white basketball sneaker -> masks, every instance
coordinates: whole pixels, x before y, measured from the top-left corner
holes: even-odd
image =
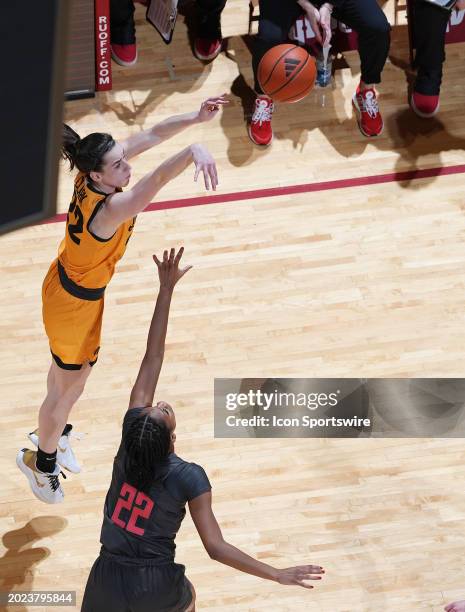
[[[71,447],[69,439],[69,431],[67,434],[60,437],[57,447],[57,463],[63,468],[73,473],[80,473],[81,468]],[[28,437],[34,445],[38,448],[39,441],[38,430],[38,429],[28,434]]]
[[[46,503],[51,504],[61,503],[64,499],[64,494],[60,484],[59,478],[60,472],[66,478],[64,474],[62,473],[58,464],[53,473],[48,473],[40,472],[36,467],[36,452],[23,447],[18,453],[16,458],[16,462],[19,468],[25,475],[28,479],[32,490],[35,496],[40,500]]]

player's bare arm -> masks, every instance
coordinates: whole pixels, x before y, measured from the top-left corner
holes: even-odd
[[[221,94],[223,95],[210,97],[202,103],[199,111],[172,116],[158,123],[152,127],[129,137],[121,143],[128,159],[137,155],[167,140],[190,126],[212,120],[216,117],[221,107],[227,104],[226,94]]]
[[[153,258],[157,266],[160,286],[155,308],[148,335],[146,350],[141,364],[137,378],[131,393],[128,409],[136,407],[144,407],[152,405],[155,392],[163,361],[165,349],[165,344],[171,300],[174,288],[177,282],[190,270],[192,266],[180,267],[180,263],[184,250],[182,246],[176,255],[174,247],[169,252],[165,250],[161,261],[153,254]]]
[[[189,508],[192,518],[206,551],[212,559],[249,574],[265,579],[271,580],[286,585],[296,585],[310,589],[314,587],[308,581],[320,580],[325,570],[319,565],[304,565],[282,569],[278,569],[257,560],[225,541],[212,509],[212,498],[211,491],[201,494],[189,502]]]
[[[147,174],[130,189],[124,192],[118,192],[110,195],[99,213],[92,222],[92,231],[100,237],[106,239],[112,236],[121,223],[134,217],[148,206],[156,194],[168,183],[184,171],[192,162],[195,166],[194,180],[197,181],[199,174],[203,173],[205,188],[216,190],[218,179],[216,164],[213,157],[204,145],[198,144],[192,144],[168,159],[151,172]]]

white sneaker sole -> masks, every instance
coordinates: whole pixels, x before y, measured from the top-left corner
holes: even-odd
[[[369,134],[364,131],[361,124],[361,113],[360,109],[358,105],[357,98],[356,94],[355,93],[352,99],[353,106],[356,113],[357,121],[358,126],[360,131],[365,137],[370,138],[377,137],[381,135],[383,133],[384,129],[384,120],[381,131],[377,134]]]
[[[122,60],[111,50],[111,56],[113,60],[114,61],[119,65],[126,67],[130,67],[134,66],[137,62],[138,58],[138,53],[136,50],[136,55],[135,59],[131,62],[126,62]]]
[[[421,118],[425,118],[426,119],[431,118],[437,114],[439,110],[440,106],[440,102],[438,100],[438,104],[434,112],[430,113],[424,113],[417,108],[414,102],[413,94],[412,94],[410,99],[410,103],[411,107],[415,114]]]
[[[72,473],[76,474],[81,472],[81,467],[77,462],[74,464],[69,464],[66,459],[63,453],[57,448],[57,457],[56,461],[61,467]],[[29,440],[33,443],[36,448],[38,448],[38,436],[33,432],[28,434]]]
[[[212,54],[208,55],[203,55],[194,49],[194,56],[198,59],[202,61],[210,61],[214,59],[221,53],[222,49],[222,45],[220,45],[219,49]]]
[[[23,460],[23,452],[21,449],[16,456],[16,463],[18,467],[27,478],[29,482],[32,491],[36,498],[45,503],[50,504],[55,504],[63,502],[64,497],[57,498],[55,501],[51,501],[51,500],[41,495],[41,490],[39,486],[38,486],[30,468],[26,466]]]

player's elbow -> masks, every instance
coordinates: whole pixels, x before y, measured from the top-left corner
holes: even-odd
[[[217,561],[221,562],[223,557],[224,547],[225,543],[224,540],[217,540],[211,541],[206,543],[205,547],[208,554],[211,559]]]
[[[152,133],[151,146],[152,147],[153,147],[165,142],[168,138],[168,136],[164,134],[157,131]]]
[[[209,547],[206,549],[209,556],[212,560],[218,561],[220,560],[220,556],[218,551],[216,547]]]

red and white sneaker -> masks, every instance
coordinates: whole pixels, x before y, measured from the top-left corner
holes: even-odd
[[[249,138],[256,144],[262,146],[267,146],[271,144],[273,137],[273,133],[271,123],[272,114],[274,110],[274,105],[272,99],[265,95],[261,95],[256,97],[255,104],[255,109],[248,127]]]
[[[136,44],[127,44],[123,45],[115,44],[111,44],[111,52],[113,60],[120,65],[127,67],[133,66],[137,61],[138,54],[137,53],[137,48]]]
[[[415,114],[422,118],[430,118],[434,116],[439,110],[440,104],[439,99],[439,95],[425,95],[414,91],[411,96],[411,107]]]
[[[197,59],[204,61],[212,60],[218,56],[221,50],[222,46],[222,39],[216,39],[196,38],[194,42],[194,53]]]
[[[380,113],[377,99],[377,95],[373,87],[361,90],[359,85],[354,95],[352,101],[357,117],[359,128],[363,135],[370,137],[378,136],[382,133],[384,125],[382,117]]]

